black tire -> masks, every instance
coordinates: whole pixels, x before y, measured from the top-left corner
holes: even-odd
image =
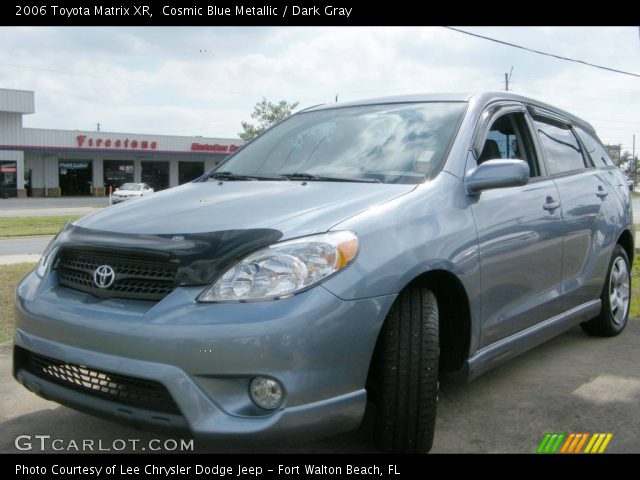
[[[602,293],[601,297],[602,307],[600,315],[597,317],[581,324],[584,331],[591,335],[597,336],[610,337],[620,334],[626,326],[628,320],[630,300],[631,284],[631,271],[629,259],[625,251],[620,245],[616,245],[613,252]],[[626,306],[622,307],[627,311],[621,311],[620,303],[612,305],[612,275],[616,275],[622,263],[626,266],[626,279],[628,291]]]
[[[408,288],[399,295],[387,316],[378,341],[372,381],[374,386],[372,399],[375,404],[374,437],[377,447],[386,452],[405,453],[426,453],[431,449],[433,441],[437,406],[439,347],[438,310],[436,297],[430,290],[417,286]]]

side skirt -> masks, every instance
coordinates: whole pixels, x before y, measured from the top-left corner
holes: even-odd
[[[576,325],[593,318],[599,314],[601,309],[601,300],[597,299],[586,303],[493,343],[479,350],[465,362],[462,368],[455,372],[447,373],[445,377],[461,383],[469,382],[492,368],[533,348],[551,339]]]

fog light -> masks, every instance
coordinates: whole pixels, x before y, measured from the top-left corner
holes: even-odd
[[[283,392],[282,387],[279,382],[274,379],[266,377],[256,377],[251,381],[249,389],[251,399],[260,407],[266,409],[275,409],[279,407],[283,399]]]

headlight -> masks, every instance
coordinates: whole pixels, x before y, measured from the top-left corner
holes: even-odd
[[[251,254],[226,272],[201,294],[198,300],[202,302],[217,302],[276,299],[286,297],[313,285],[345,267],[355,258],[358,248],[358,240],[356,234],[345,230],[300,238],[275,244]]]
[[[58,250],[58,246],[54,246],[56,239],[55,237],[49,244],[44,251],[37,265],[36,269],[36,273],[41,279],[45,276],[49,270],[52,262],[55,257]]]
[[[71,225],[74,225],[74,222],[66,221],[63,227],[54,237],[47,246],[43,252],[36,267],[36,274],[42,279],[48,272],[51,267],[52,262],[55,258],[59,248],[56,244],[56,242],[61,233]]]

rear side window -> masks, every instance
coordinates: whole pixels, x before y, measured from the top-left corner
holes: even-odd
[[[613,162],[599,140],[589,133],[578,127],[576,127],[577,134],[596,167],[600,167],[615,166]]]
[[[549,121],[545,119],[535,119],[535,125],[548,168],[549,174],[553,175],[573,171],[584,169],[585,165],[584,159],[580,145],[576,137],[569,126]]]

